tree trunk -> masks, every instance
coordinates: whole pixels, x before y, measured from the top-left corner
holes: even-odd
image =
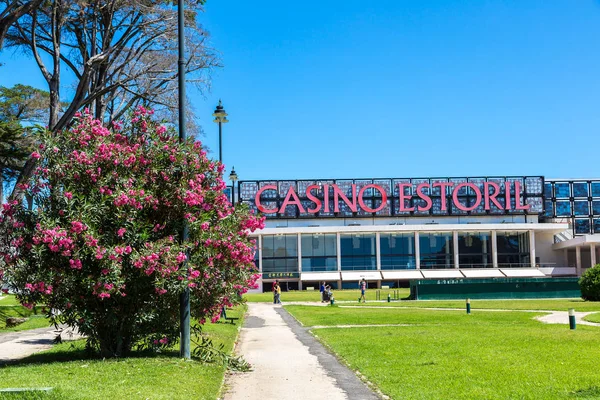
[[[4,203],[3,184],[3,175],[2,177],[3,172],[3,168],[0,168],[0,204],[3,203]]]

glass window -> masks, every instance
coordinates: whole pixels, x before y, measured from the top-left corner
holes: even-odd
[[[302,271],[337,271],[337,238],[336,234],[301,234]]]
[[[530,267],[529,232],[497,232],[497,239],[498,265],[501,268],[526,267]]]
[[[588,219],[576,219],[575,222],[575,233],[578,234],[586,234],[591,233],[590,226],[590,220]]]
[[[555,186],[555,197],[558,198],[569,198],[570,196],[569,184],[567,183],[556,183]]]
[[[412,269],[416,268],[416,264],[414,250],[414,233],[382,233],[380,236],[380,249],[381,269]]]
[[[569,201],[557,201],[556,204],[556,216],[571,216],[571,205]]]
[[[588,186],[587,182],[576,182],[574,183],[573,184],[573,196],[576,197],[588,197]]]
[[[578,216],[586,216],[590,214],[589,211],[589,202],[587,201],[574,201],[574,214]]]
[[[262,236],[262,244],[263,272],[298,272],[297,235],[292,234],[290,235],[266,235]]]
[[[600,197],[600,182],[592,182],[591,184],[591,188],[592,196],[595,197]]]
[[[375,242],[376,238],[375,234],[346,234],[340,236],[341,270],[376,270],[376,246]]]
[[[553,211],[553,202],[550,200],[545,200],[544,203],[544,216],[549,217],[550,217],[554,216]]]
[[[459,253],[459,264],[460,268],[483,268],[492,267],[492,256],[491,233],[487,232],[477,232],[475,233],[459,233],[458,237]]]
[[[448,232],[443,233],[422,233],[419,235],[420,255],[420,265],[421,269],[433,269],[454,268],[453,253],[453,240],[452,233]]]
[[[544,188],[544,193],[545,197],[549,198],[552,197],[552,184],[550,183],[545,183]]]
[[[594,233],[600,233],[600,219],[594,219],[593,221]]]
[[[596,200],[592,202],[592,210],[594,215],[600,215],[600,201],[598,200]]]

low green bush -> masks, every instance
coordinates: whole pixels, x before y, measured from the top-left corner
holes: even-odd
[[[584,273],[579,281],[580,289],[581,287],[582,299],[590,301],[600,301],[600,264],[596,264],[593,268],[589,269]]]

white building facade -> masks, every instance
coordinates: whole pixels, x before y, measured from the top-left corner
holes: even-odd
[[[257,241],[256,264],[262,276],[259,290],[271,291],[271,283],[277,278],[286,289],[316,288],[322,280],[339,288],[356,288],[359,280],[366,278],[370,287],[405,287],[412,279],[443,279],[578,276],[597,262],[600,243],[600,180],[547,180],[540,176],[518,177],[464,177],[450,178],[244,181],[238,183],[239,200],[267,217],[266,227],[253,235]]]

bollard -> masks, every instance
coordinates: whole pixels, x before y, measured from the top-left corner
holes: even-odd
[[[576,328],[576,320],[574,312],[574,308],[573,310],[572,308],[568,310],[569,320],[569,325],[571,330],[575,330]]]
[[[391,302],[391,298],[390,293],[388,293],[387,302],[390,303]]]
[[[466,313],[469,314],[471,313],[471,307],[470,300],[468,297],[466,300]]]
[[[333,306],[335,301],[334,300],[333,294],[330,298],[330,305],[331,305]]]

